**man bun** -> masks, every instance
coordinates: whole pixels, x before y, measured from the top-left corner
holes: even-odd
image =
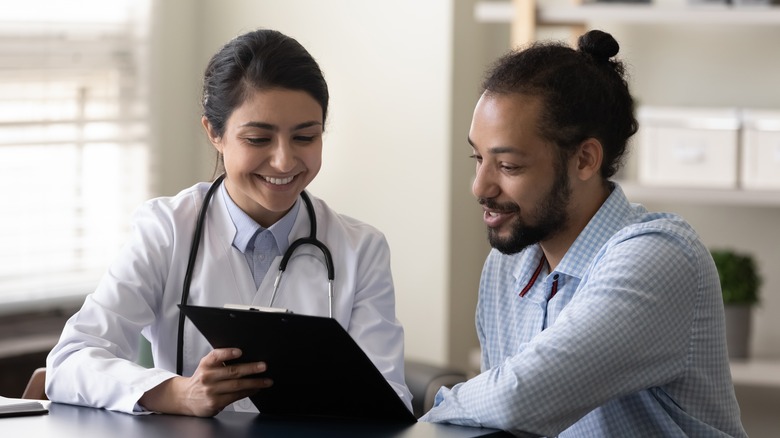
[[[619,52],[619,45],[611,34],[598,30],[592,30],[579,37],[578,42],[578,47],[579,51],[588,54],[598,61],[602,62],[606,62]]]

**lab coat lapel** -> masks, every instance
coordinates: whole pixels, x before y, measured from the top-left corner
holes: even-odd
[[[209,263],[213,263],[220,267],[219,269],[209,269],[205,283],[210,288],[204,292],[209,298],[208,305],[221,306],[228,303],[235,304],[249,304],[257,292],[251,273],[243,254],[232,245],[236,230],[227,210],[222,189],[214,195],[213,204],[209,208],[209,224],[204,233],[205,245],[200,249],[212,259]]]

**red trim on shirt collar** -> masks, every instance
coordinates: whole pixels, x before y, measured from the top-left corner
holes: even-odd
[[[543,253],[542,256],[536,269],[528,283],[522,290],[519,294],[520,297],[524,297],[532,287],[536,281],[546,261],[546,257]]]

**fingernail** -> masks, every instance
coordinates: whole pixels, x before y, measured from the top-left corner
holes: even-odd
[[[239,349],[232,349],[232,355],[235,356],[240,356],[241,354],[241,350]]]
[[[266,364],[263,362],[258,362],[257,365],[257,369],[260,371],[264,371],[266,368]]]

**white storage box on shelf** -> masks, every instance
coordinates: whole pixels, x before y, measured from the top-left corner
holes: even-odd
[[[637,111],[640,128],[638,133],[639,141],[638,180],[640,184],[650,186],[714,188],[736,188],[738,181],[738,167],[739,111],[735,108],[706,108],[660,107],[643,106]]]
[[[742,155],[740,181],[743,188],[750,189],[780,189],[780,110],[757,110],[745,109],[742,113],[741,151]]]

